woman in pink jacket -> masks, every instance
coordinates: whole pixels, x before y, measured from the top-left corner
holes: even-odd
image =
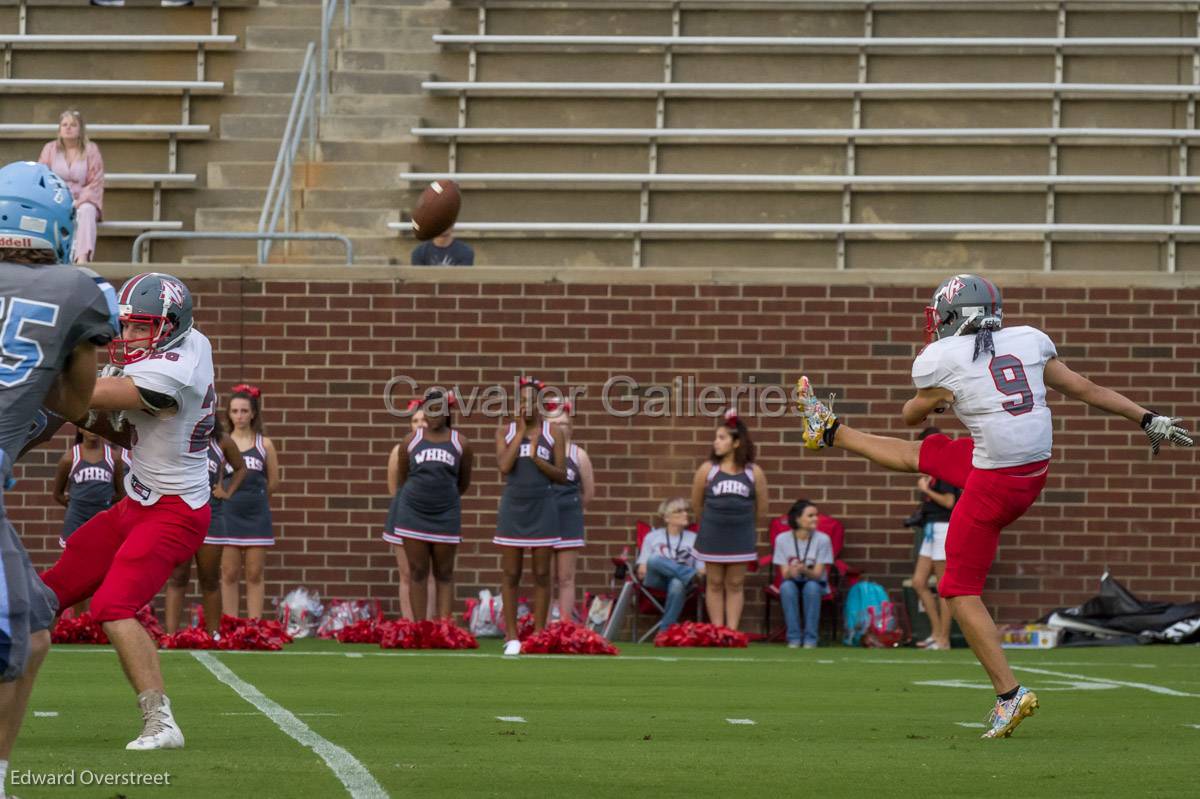
[[[47,166],[68,184],[73,197],[76,213],[75,239],[72,249],[72,258],[74,263],[88,263],[94,258],[98,222],[102,217],[104,166],[99,147],[87,138],[85,123],[79,110],[69,109],[60,114],[58,138],[44,146],[38,161]]]

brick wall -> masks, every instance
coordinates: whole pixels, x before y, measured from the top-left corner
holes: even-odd
[[[612,418],[601,411],[600,388],[611,375],[625,374],[645,385],[671,385],[676,377],[729,389],[743,383],[789,387],[801,370],[842,398],[837,407],[847,420],[866,430],[912,436],[899,422],[900,405],[911,393],[908,370],[920,342],[920,313],[934,277],[912,286],[790,285],[637,284],[406,282],[377,279],[187,279],[197,299],[197,323],[213,339],[220,392],[245,379],[263,387],[266,431],[281,453],[282,489],[272,500],[279,541],[268,559],[268,597],[297,585],[313,586],[325,596],[375,596],[396,613],[394,560],[379,534],[386,507],[386,452],[408,427],[383,408],[384,385],[396,374],[409,374],[423,385],[457,383],[465,390],[531,372],[554,384],[583,386],[575,439],[589,451],[596,467],[597,499],[588,512],[588,541],[578,577],[582,589],[608,588],[612,556],[631,545],[635,520],[648,518],[662,497],[686,492],[693,471],[707,452],[715,424],[708,418]],[[985,597],[1003,621],[1022,621],[1089,596],[1106,567],[1136,592],[1161,599],[1193,599],[1200,594],[1200,518],[1195,454],[1171,449],[1152,462],[1140,430],[1054,397],[1056,460],[1043,500],[1006,534]],[[1069,365],[1140,401],[1196,420],[1200,415],[1198,289],[1009,287],[1006,319],[1043,327]],[[893,590],[911,573],[912,534],[899,523],[916,507],[915,476],[894,475],[838,452],[803,452],[795,418],[749,420],[770,486],[772,513],[782,513],[797,497],[808,496],[847,525],[844,559]],[[475,482],[464,501],[466,539],[458,558],[458,599],[499,584],[498,557],[489,539],[501,488],[494,457],[494,422],[476,416],[458,423],[478,451]],[[57,446],[29,456],[8,506],[39,566],[51,562],[62,511],[48,499]],[[762,576],[751,576],[747,630],[759,628]]]

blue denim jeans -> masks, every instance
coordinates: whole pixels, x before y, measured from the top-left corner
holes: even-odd
[[[647,562],[644,583],[649,588],[665,591],[667,595],[661,624],[664,629],[677,621],[683,607],[688,586],[696,575],[696,569],[690,567],[661,556],[652,556]]]
[[[826,582],[803,579],[784,579],[780,586],[780,599],[786,623],[786,635],[788,643],[816,644],[818,640],[819,619],[822,597],[827,591]],[[803,607],[803,630],[801,626],[801,603]]]

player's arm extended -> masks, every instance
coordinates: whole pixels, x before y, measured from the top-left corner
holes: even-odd
[[[96,361],[95,346],[88,342],[83,342],[76,346],[68,357],[67,363],[45,398],[45,407],[67,419],[76,419],[86,414],[96,381]]]
[[[122,376],[97,378],[89,407],[94,410],[101,411],[144,410],[154,413],[173,410],[177,407],[176,401],[167,394],[138,387],[132,378]]]
[[[1066,396],[1112,414],[1120,416],[1139,424],[1148,410],[1119,393],[1099,385],[1073,371],[1057,358],[1052,358],[1046,365],[1044,371],[1044,381],[1047,386],[1060,392]]]
[[[941,387],[920,388],[914,397],[906,402],[902,411],[903,420],[906,425],[915,426],[924,423],[930,413],[940,408],[943,410],[954,401],[954,396],[948,389]]]

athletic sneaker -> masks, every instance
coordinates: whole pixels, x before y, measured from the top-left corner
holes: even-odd
[[[506,641],[504,648],[504,656],[509,657],[515,657],[521,655],[521,641],[514,639]]]
[[[837,422],[837,418],[832,411],[834,395],[830,394],[828,407],[815,397],[810,381],[805,375],[797,381],[797,406],[804,416],[804,426],[802,437],[807,448],[817,450],[827,446],[832,446],[831,434]]]
[[[127,745],[126,749],[143,751],[148,750],[184,748],[184,737],[171,712],[169,699],[159,691],[149,690],[139,695],[138,700],[144,720],[144,725],[141,735]]]
[[[997,701],[987,720],[990,727],[981,737],[986,738],[1004,738],[1009,737],[1019,724],[1027,717],[1033,715],[1039,704],[1036,694],[1021,686],[1017,693],[1012,699],[1005,701]]]

